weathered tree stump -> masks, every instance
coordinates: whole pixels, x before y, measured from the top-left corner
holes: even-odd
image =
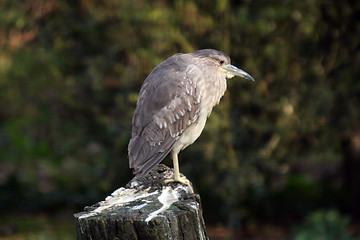
[[[192,193],[190,187],[177,183],[172,183],[164,185],[164,180],[173,177],[173,170],[163,165],[158,165],[153,171],[146,176],[140,179],[130,181],[125,188],[120,188],[105,199],[105,201],[100,202],[90,207],[85,207],[85,212],[81,212],[74,215],[76,223],[77,233],[78,240],[97,239],[106,240],[110,239],[127,240],[181,240],[208,239],[203,218],[199,195]]]

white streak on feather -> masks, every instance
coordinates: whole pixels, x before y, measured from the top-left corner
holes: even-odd
[[[189,98],[187,98],[188,111],[191,111],[192,108],[191,103]]]

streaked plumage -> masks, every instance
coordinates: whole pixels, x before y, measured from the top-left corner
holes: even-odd
[[[133,170],[137,178],[145,175],[155,166],[161,162],[171,150],[173,151],[174,165],[179,152],[194,142],[200,135],[211,112],[213,107],[218,104],[226,89],[226,78],[230,78],[237,75],[253,80],[251,76],[241,70],[236,68],[230,64],[230,58],[220,51],[209,49],[205,49],[185,54],[179,53],[172,56],[158,65],[149,75],[145,80],[139,94],[136,108],[134,114],[132,124],[132,137],[130,141],[128,149],[129,153],[129,165]]]

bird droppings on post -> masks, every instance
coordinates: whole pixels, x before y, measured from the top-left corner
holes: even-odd
[[[144,177],[132,180],[124,187],[119,188],[104,200],[90,207],[86,207],[86,211],[74,215],[77,223],[78,239],[137,239],[177,239],[181,240],[190,239],[207,239],[207,235],[203,218],[199,194],[194,194],[191,187],[174,182],[166,185],[163,180],[173,177],[174,171],[164,165],[158,165]],[[95,237],[101,235],[101,238]]]
[[[104,211],[111,211],[111,208],[118,207],[122,207],[130,204],[135,201],[140,200],[147,197],[158,194],[158,191],[156,191],[149,193],[150,188],[143,190],[139,191],[136,189],[128,189],[121,187],[114,192],[103,201],[97,204],[97,207],[93,210],[86,214],[80,217],[81,219],[84,218],[96,215],[97,214],[101,213]]]
[[[158,197],[157,200],[161,203],[163,204],[161,208],[153,212],[151,212],[145,220],[147,223],[160,214],[168,209],[173,203],[178,201],[179,200],[180,200],[181,195],[179,191],[186,191],[185,187],[181,185],[177,187],[177,188],[173,190],[172,187],[169,186],[164,188],[162,192]]]

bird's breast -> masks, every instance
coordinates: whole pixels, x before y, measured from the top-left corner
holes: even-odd
[[[197,121],[190,125],[183,133],[179,138],[174,145],[173,150],[173,151],[177,153],[184,149],[188,146],[195,142],[196,140],[200,135],[204,128],[206,122],[207,116],[200,114]]]

